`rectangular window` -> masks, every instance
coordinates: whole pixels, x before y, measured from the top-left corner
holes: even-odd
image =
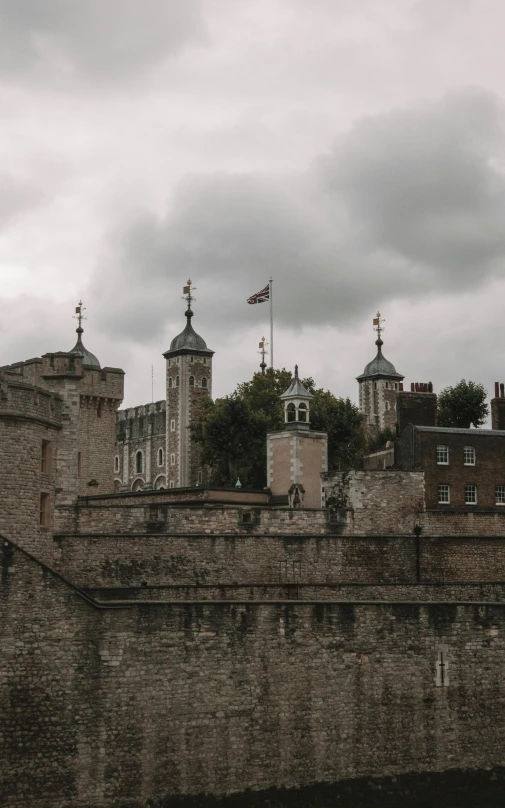
[[[385,389],[388,389],[389,387],[389,382],[387,381],[384,383]]]
[[[398,390],[398,383],[394,383],[394,390]]]
[[[175,453],[172,453],[171,456],[171,461],[170,459],[171,465],[175,465]]]
[[[77,474],[79,478],[81,474],[81,452],[78,452],[77,465]]]
[[[466,446],[464,448],[464,465],[474,466],[476,461],[476,455],[474,447]]]
[[[389,409],[389,403],[387,400],[385,403],[385,411],[388,411]]]
[[[437,687],[447,687],[449,684],[449,674],[448,653],[448,649],[447,645],[439,645],[436,650],[436,674],[435,683]]]
[[[42,440],[41,455],[41,473],[48,475],[51,473],[51,442],[46,440]]]
[[[49,527],[50,521],[50,494],[44,492],[40,494],[40,526],[45,528]]]
[[[171,419],[170,424],[170,431],[175,431],[175,419]]]
[[[450,504],[450,486],[443,484],[438,486],[438,504]]]
[[[442,465],[449,465],[449,446],[438,445],[436,450],[437,464]]]
[[[169,484],[169,488],[173,489],[174,487],[174,481],[172,480],[170,480]]]
[[[495,487],[496,504],[501,505],[505,505],[505,485],[500,485]]]
[[[201,484],[203,480],[203,474],[202,470],[199,470],[198,473],[198,483]]]
[[[477,489],[476,485],[471,484],[467,484],[465,487],[465,504],[470,505],[477,504]]]

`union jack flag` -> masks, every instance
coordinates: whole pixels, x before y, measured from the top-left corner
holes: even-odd
[[[254,304],[268,301],[270,298],[270,284],[267,284],[261,291],[255,294],[248,299],[247,298],[247,303]]]

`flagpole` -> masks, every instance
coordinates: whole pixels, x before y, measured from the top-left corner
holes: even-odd
[[[270,278],[269,283],[269,289],[270,311],[270,366],[273,370],[273,357],[274,353],[273,332],[273,280],[274,279]]]

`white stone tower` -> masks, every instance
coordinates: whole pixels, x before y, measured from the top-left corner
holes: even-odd
[[[366,365],[363,374],[357,377],[359,385],[359,407],[364,416],[364,426],[369,435],[374,435],[386,428],[395,429],[397,416],[396,409],[397,392],[403,389],[403,383],[404,376],[396,372],[394,365],[385,358],[382,353],[383,342],[381,336],[384,321],[379,312],[373,322],[378,337],[376,341],[377,351],[376,357]]]
[[[191,324],[192,313],[191,304],[194,299],[192,282],[188,280],[184,293],[187,304],[186,316],[187,322],[185,329],[172,340],[169,350],[163,354],[166,360],[166,477],[168,488],[190,487],[207,483],[206,472],[201,463],[201,447],[191,440],[190,425],[198,421],[206,402],[212,394],[212,357],[214,352],[208,349],[204,340],[194,330]]]

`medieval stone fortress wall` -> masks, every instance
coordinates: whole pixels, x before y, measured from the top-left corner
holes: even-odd
[[[505,393],[499,384],[492,402],[492,430],[443,429],[436,425],[436,396],[428,382],[404,391],[403,377],[384,356],[379,332],[376,356],[358,379],[361,410],[370,433],[394,425],[399,436],[357,470],[327,471],[327,434],[310,429],[311,395],[297,377],[282,397],[285,425],[267,436],[268,489],[212,488],[189,432],[212,393],[213,353],[193,328],[190,298],[186,326],[167,351],[167,400],[122,410],[124,371],[102,365],[83,345],[80,320],[76,347],[0,369],[0,523],[2,564],[0,694],[2,708],[0,805],[11,808],[148,806],[171,795],[216,794],[389,776],[499,769],[504,764],[505,698]]]

